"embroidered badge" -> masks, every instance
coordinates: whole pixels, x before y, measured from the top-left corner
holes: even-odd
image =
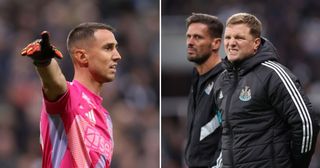
[[[210,93],[213,87],[214,83],[215,82],[212,82],[208,84],[205,90],[206,94],[209,95],[210,95]]]
[[[218,98],[221,99],[223,98],[223,94],[221,90],[220,90]]]
[[[241,92],[239,98],[241,101],[249,101],[251,98],[251,91],[249,87],[250,86],[245,86],[245,88],[241,90]]]

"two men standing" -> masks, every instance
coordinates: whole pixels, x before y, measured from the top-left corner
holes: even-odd
[[[224,36],[224,47],[227,57],[222,60],[223,72],[216,74],[211,87],[214,89],[208,89],[208,83],[200,84],[206,81],[206,71],[202,71],[201,67],[208,67],[205,61],[194,61],[193,56],[196,52],[201,50],[200,44],[196,50],[192,40],[203,39],[202,35],[193,35],[187,18],[187,29],[188,60],[195,62],[196,73],[189,97],[188,118],[188,141],[186,149],[186,160],[189,167],[214,167],[222,166],[226,168],[245,167],[284,167],[308,168],[314,149],[319,127],[309,100],[306,96],[297,77],[286,68],[278,62],[278,55],[274,46],[266,39],[261,36],[262,26],[260,21],[253,15],[246,13],[238,13],[230,17],[227,21]],[[210,105],[204,103],[202,98],[209,90],[213,100]],[[213,71],[222,65],[216,63],[215,66],[210,66]],[[222,152],[222,165],[219,161],[220,147]],[[198,52],[198,56],[203,58],[205,54]],[[206,118],[207,123],[202,120],[200,116]],[[210,136],[203,137],[203,131]],[[206,145],[213,148],[201,148]],[[195,150],[190,150],[192,143]],[[208,138],[212,139],[202,144]],[[217,40],[220,44],[221,39]]]

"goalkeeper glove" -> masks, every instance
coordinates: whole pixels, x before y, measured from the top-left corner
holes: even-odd
[[[36,66],[43,66],[41,67],[48,66],[50,63],[52,58],[57,57],[55,58],[62,59],[63,57],[62,53],[57,49],[57,48],[50,44],[49,37],[49,32],[45,31],[44,30],[41,34],[41,39],[38,39],[35,41],[26,46],[21,52],[21,55],[24,56],[28,56],[33,59],[33,64]]]

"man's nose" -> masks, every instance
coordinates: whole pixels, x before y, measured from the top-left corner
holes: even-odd
[[[117,51],[119,50],[116,50],[113,56],[113,59],[117,61],[121,59],[122,58],[119,52]]]
[[[233,38],[232,37],[229,41],[229,45],[236,45],[236,40]]]
[[[195,45],[194,44],[194,40],[191,36],[190,38],[187,38],[186,43],[188,47],[191,46]]]

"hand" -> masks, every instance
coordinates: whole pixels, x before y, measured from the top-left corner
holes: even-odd
[[[55,58],[62,59],[63,57],[62,53],[57,49],[57,48],[50,44],[49,36],[49,32],[45,31],[44,30],[41,34],[41,39],[38,39],[35,41],[26,46],[21,52],[21,55],[24,56],[28,56],[33,59],[33,61],[34,65],[39,66],[48,66],[50,63],[52,58],[57,57]]]

